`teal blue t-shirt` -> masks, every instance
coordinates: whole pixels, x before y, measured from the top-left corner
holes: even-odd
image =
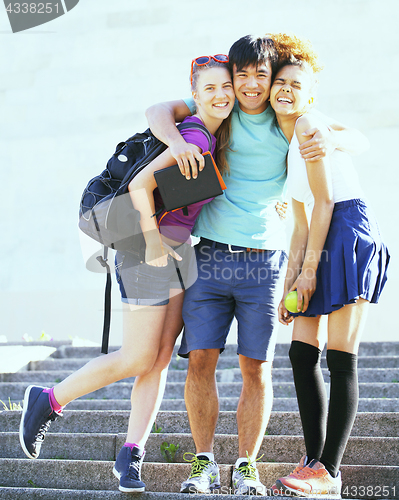
[[[251,115],[243,112],[236,101],[232,113],[231,151],[227,155],[230,171],[223,178],[228,188],[222,194],[203,207],[192,232],[193,235],[233,245],[274,250],[285,250],[286,244],[285,223],[276,212],[275,205],[277,201],[283,201],[283,191],[286,180],[286,159],[289,143],[279,127],[273,110],[270,105],[262,114]],[[194,99],[188,99],[184,101],[193,114],[195,110]]]

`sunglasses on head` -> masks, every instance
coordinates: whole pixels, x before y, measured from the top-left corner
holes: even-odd
[[[191,84],[192,85],[193,77],[193,73],[194,63],[198,66],[203,66],[209,63],[212,59],[217,62],[223,63],[227,63],[229,62],[229,58],[227,55],[223,54],[216,54],[218,55],[208,56],[201,56],[196,58],[192,60],[191,67],[191,74],[190,78]]]

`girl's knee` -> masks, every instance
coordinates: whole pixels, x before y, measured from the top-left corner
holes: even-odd
[[[289,352],[289,357],[293,368],[298,367],[313,367],[320,363],[321,355],[321,350],[314,346],[300,341],[294,340],[291,344]]]
[[[121,370],[125,373],[125,377],[132,377],[141,376],[145,375],[151,371],[154,366],[156,359],[153,353],[144,354],[142,353],[138,356],[131,352],[127,352],[120,349],[120,364]]]
[[[161,370],[168,368],[169,365],[173,354],[173,346],[162,346],[159,351],[158,354],[154,367],[155,368],[156,367]]]
[[[345,373],[343,372],[352,373],[357,373],[357,355],[349,352],[340,351],[331,349],[328,349],[326,356],[327,365],[330,372],[331,373],[335,372],[340,373],[338,372]]]

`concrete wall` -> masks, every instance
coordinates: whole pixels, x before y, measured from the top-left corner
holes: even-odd
[[[18,34],[11,33],[5,9],[0,8],[0,104],[1,108],[0,151],[3,192],[1,198],[0,334],[17,341],[26,333],[36,339],[43,330],[57,340],[77,336],[99,341],[101,331],[104,275],[87,272],[82,256],[77,224],[79,199],[87,180],[98,173],[119,141],[146,127],[144,109],[154,102],[189,96],[188,78],[191,59],[199,55],[226,52],[236,39],[248,33],[291,31],[312,40],[325,62],[319,93],[319,109],[339,120],[362,130],[371,140],[371,151],[355,159],[364,188],[372,202],[393,255],[389,281],[379,307],[372,307],[365,337],[369,340],[396,339],[394,319],[398,281],[396,213],[398,190],[397,157],[399,100],[399,40],[397,24],[399,3],[395,0],[287,0],[283,3],[257,0],[247,3],[241,1],[195,0],[120,0],[113,2],[82,0],[72,11],[52,22]],[[120,341],[121,321],[119,295],[115,286],[112,343]],[[281,327],[281,340],[288,341],[289,331]]]

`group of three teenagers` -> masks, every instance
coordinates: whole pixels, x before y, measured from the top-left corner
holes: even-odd
[[[145,263],[140,263],[137,256],[116,254],[116,266],[124,307],[124,333],[121,350],[92,361],[50,390],[34,387],[27,388],[21,425],[21,443],[27,455],[36,458],[41,440],[35,441],[38,428],[54,416],[54,412],[72,400],[122,378],[136,376],[132,394],[132,406],[126,443],[119,453],[114,469],[122,491],[143,491],[140,469],[144,454],[144,447],[163,396],[167,370],[175,341],[184,323],[184,332],[179,354],[190,358],[185,391],[186,406],[196,449],[190,476],[182,485],[182,492],[209,491],[220,486],[219,472],[213,453],[213,443],[219,408],[215,374],[216,366],[234,316],[238,319],[238,353],[243,383],[237,411],[239,456],[233,471],[233,486],[237,493],[263,492],[255,463],[271,412],[272,400],[271,366],[276,340],[277,309],[283,292],[286,261],[284,224],[275,209],[276,201],[281,201],[286,178],[286,157],[297,119],[307,114],[306,106],[300,107],[302,94],[311,93],[302,76],[311,77],[313,68],[306,60],[310,49],[293,37],[256,38],[248,36],[237,41],[230,49],[229,58],[220,56],[199,58],[192,63],[192,100],[163,103],[148,109],[147,115],[151,129],[169,148],[137,176],[129,187],[134,205],[141,212],[141,224],[146,240]],[[320,407],[320,412],[302,411],[310,406],[300,402],[301,386],[312,383],[320,389],[320,374],[310,383],[300,369],[295,369],[295,358],[306,359],[315,355],[318,364],[322,345],[318,326],[321,314],[334,313],[329,340],[334,355],[348,354],[349,371],[355,375],[356,352],[360,330],[343,332],[342,326],[357,318],[359,326],[368,301],[377,299],[385,278],[382,262],[375,266],[375,280],[379,279],[378,293],[361,290],[335,304],[333,309],[314,312],[314,316],[295,320],[294,341],[290,351],[304,432],[308,459],[302,459],[300,470],[309,464],[335,486],[339,464],[351,425],[347,422],[336,431],[342,439],[332,459],[320,462],[325,440],[325,397],[319,389],[310,405]],[[334,200],[329,187],[326,149],[356,152],[363,147],[362,136],[354,131],[319,118],[305,119],[297,125],[297,134],[303,156],[307,160],[305,170],[317,208],[317,218],[312,217],[308,234],[301,225],[304,221],[301,199],[294,203],[295,229],[293,240],[297,248],[307,246],[317,256],[324,247]],[[185,177],[197,176],[195,158],[203,165],[201,153],[208,148],[206,139],[200,131],[176,131],[175,122],[191,120],[203,123],[214,136],[213,147],[218,163],[225,171],[226,193],[212,200],[190,207],[188,218],[177,212],[163,216],[158,227],[152,215],[161,204],[152,173],[177,161]],[[301,262],[289,262],[289,268],[298,279],[285,280],[285,293],[295,286],[301,297],[310,298],[316,287],[316,277],[310,284],[301,279],[300,268],[307,261],[304,253]],[[302,488],[297,477],[276,481],[275,488]],[[296,57],[284,66],[276,48],[282,53],[295,52]],[[190,232],[201,238],[193,256],[189,240]],[[40,406],[49,408],[43,422],[34,416]],[[309,418],[318,423],[319,435],[315,438],[310,431]],[[280,303],[280,321],[288,323],[291,319]],[[293,81],[303,78],[303,88],[294,88]],[[298,70],[294,80],[283,72]],[[300,151],[297,144],[289,149],[291,155]],[[335,341],[334,324],[342,330]],[[217,267],[224,273],[208,272]],[[270,94],[272,78],[276,75],[275,83]],[[323,188],[312,190],[321,181]],[[305,60],[301,67],[292,63]]]
[[[187,291],[183,307],[184,333],[179,354],[185,357],[189,352],[189,364],[185,390],[186,405],[197,456],[191,475],[182,485],[182,491],[207,491],[217,486],[218,470],[213,453],[213,443],[219,407],[214,371],[233,317],[238,319],[238,353],[243,382],[237,413],[239,457],[234,467],[232,481],[235,492],[264,492],[255,464],[269,418],[272,404],[271,366],[276,338],[276,317],[274,313],[280,299],[292,289],[298,289],[298,303],[305,302],[302,317],[296,320],[290,353],[307,452],[292,475],[279,479],[273,487],[276,493],[281,490],[304,494],[340,492],[341,482],[339,467],[353,423],[358,401],[357,352],[369,302],[377,302],[385,281],[389,255],[381,239],[375,218],[365,202],[349,154],[356,154],[368,147],[367,140],[360,134],[313,111],[317,72],[321,69],[311,45],[293,36],[273,35],[257,40],[245,37],[234,44],[229,54],[236,100],[232,113],[230,148],[227,152],[229,173],[225,178],[227,189],[225,195],[204,206],[192,233],[201,238],[196,248],[198,279]],[[146,113],[155,135],[167,143],[184,170],[199,155],[182,140],[173,124],[194,110],[192,99],[156,105]],[[293,200],[294,226],[284,293],[282,280],[285,263],[285,235],[282,221],[271,208],[281,196],[286,177],[286,156],[289,147],[288,169]],[[327,423],[327,400],[320,364],[320,356],[325,342],[320,320],[328,314],[327,360],[331,378],[330,418]],[[284,325],[293,320],[280,301],[279,318]],[[246,253],[251,251],[251,269],[258,272],[248,273]],[[313,210],[310,219],[304,206]],[[309,300],[317,292],[307,311]],[[318,134],[309,142],[309,135]],[[209,272],[216,269],[227,272]]]

